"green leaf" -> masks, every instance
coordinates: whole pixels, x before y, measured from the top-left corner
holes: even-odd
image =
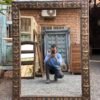
[[[1,2],[0,0],[0,5],[11,5],[11,4],[13,0],[2,0]],[[0,12],[0,14],[4,14],[3,15],[5,14],[1,11],[6,10],[8,9],[2,9],[1,7]]]
[[[0,4],[4,5],[2,4],[7,5],[8,5],[12,3],[13,0],[2,0],[1,2],[0,0]]]

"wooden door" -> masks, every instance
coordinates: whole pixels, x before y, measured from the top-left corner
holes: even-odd
[[[68,30],[56,30],[58,31],[54,30],[48,31],[49,30],[45,31],[44,42],[45,53],[44,54],[46,55],[50,49],[50,48],[52,44],[56,44],[58,49],[58,51],[62,56],[64,60],[64,61],[67,65],[69,61],[69,57],[70,58],[68,54],[70,53],[69,47],[70,45],[70,39]]]
[[[1,26],[0,30],[1,28],[0,32],[1,32],[0,36],[1,38],[0,39],[1,43],[0,41],[1,47],[0,49],[1,53],[1,57],[0,62],[2,66],[6,65],[9,66],[7,65],[12,65],[12,44],[11,40],[10,42],[6,40],[9,39],[9,34],[7,30],[8,23],[7,25],[6,22],[6,17],[5,16],[1,16],[0,18],[1,22],[0,20],[1,24],[0,26]]]

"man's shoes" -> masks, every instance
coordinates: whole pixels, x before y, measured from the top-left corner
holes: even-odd
[[[54,81],[58,81],[57,77],[55,75],[54,77]]]
[[[46,84],[49,84],[50,82],[49,78],[47,81],[46,79]]]

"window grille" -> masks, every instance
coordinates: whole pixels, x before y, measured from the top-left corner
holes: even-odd
[[[65,26],[45,26],[41,27],[42,31],[47,30],[52,30],[56,29],[57,30],[61,29],[65,29]]]

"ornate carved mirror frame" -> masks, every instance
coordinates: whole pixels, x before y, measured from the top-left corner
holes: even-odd
[[[38,1],[14,2],[12,4],[12,16],[13,26],[12,30],[13,34],[13,93],[12,91],[13,95],[12,100],[90,100],[90,88],[89,71],[89,4],[89,0],[71,0],[67,1],[68,0],[64,1],[49,1],[51,2],[45,1],[41,1],[43,2]],[[24,9],[28,10],[35,9],[70,9],[68,8],[73,9],[80,9],[81,11],[81,44],[81,59],[82,77],[82,96],[80,97],[50,97],[44,96],[46,97],[20,97],[21,77],[20,79],[20,64],[21,66],[20,59],[20,41],[19,24],[20,14],[20,10]]]

